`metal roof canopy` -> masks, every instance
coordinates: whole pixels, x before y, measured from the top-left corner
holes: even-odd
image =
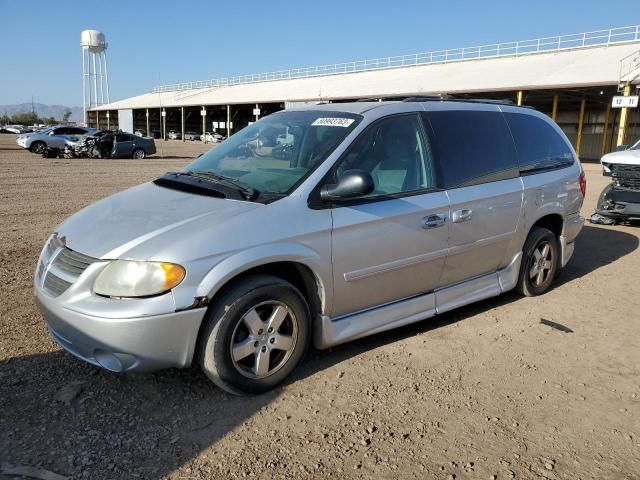
[[[571,88],[610,85],[617,85],[620,73],[620,60],[639,50],[640,41],[634,41],[601,46],[585,47],[517,56],[481,58],[445,63],[410,66],[400,68],[340,74],[288,80],[282,80],[217,87],[149,93],[98,107],[92,110],[109,110],[214,105],[268,103],[289,101],[332,100],[382,97],[392,95],[418,95],[441,93],[464,93]]]

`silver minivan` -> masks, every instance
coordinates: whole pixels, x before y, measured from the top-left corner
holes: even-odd
[[[35,272],[35,295],[53,339],[73,355],[114,372],[148,371],[199,363],[208,377],[220,387],[237,394],[263,392],[287,378],[312,343],[321,349],[420,320],[514,289],[527,297],[546,293],[559,269],[567,264],[584,221],[579,214],[586,188],[585,177],[573,147],[555,123],[535,110],[498,102],[415,98],[402,101],[337,103],[272,114],[252,124],[178,171],[103,199],[68,218],[46,242]]]

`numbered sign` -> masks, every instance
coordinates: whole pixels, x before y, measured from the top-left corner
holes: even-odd
[[[261,109],[259,108],[254,108],[253,111],[253,115],[256,115],[257,116],[261,114]]]
[[[636,108],[639,103],[639,96],[614,96],[612,102],[612,108]]]

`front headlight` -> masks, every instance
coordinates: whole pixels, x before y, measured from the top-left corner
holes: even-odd
[[[157,295],[168,291],[180,284],[186,273],[182,266],[170,263],[121,260],[114,260],[97,277],[92,288],[96,294],[113,297],[143,297]]]
[[[611,176],[611,164],[604,162],[602,162],[603,171],[603,175],[606,176]]]

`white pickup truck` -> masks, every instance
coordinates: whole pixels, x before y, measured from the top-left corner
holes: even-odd
[[[630,147],[624,150],[613,152],[603,156],[601,160],[604,176],[612,176],[612,183],[605,187],[598,200],[595,213],[592,217],[592,223],[598,223],[613,224],[634,219],[640,219],[640,140]]]

